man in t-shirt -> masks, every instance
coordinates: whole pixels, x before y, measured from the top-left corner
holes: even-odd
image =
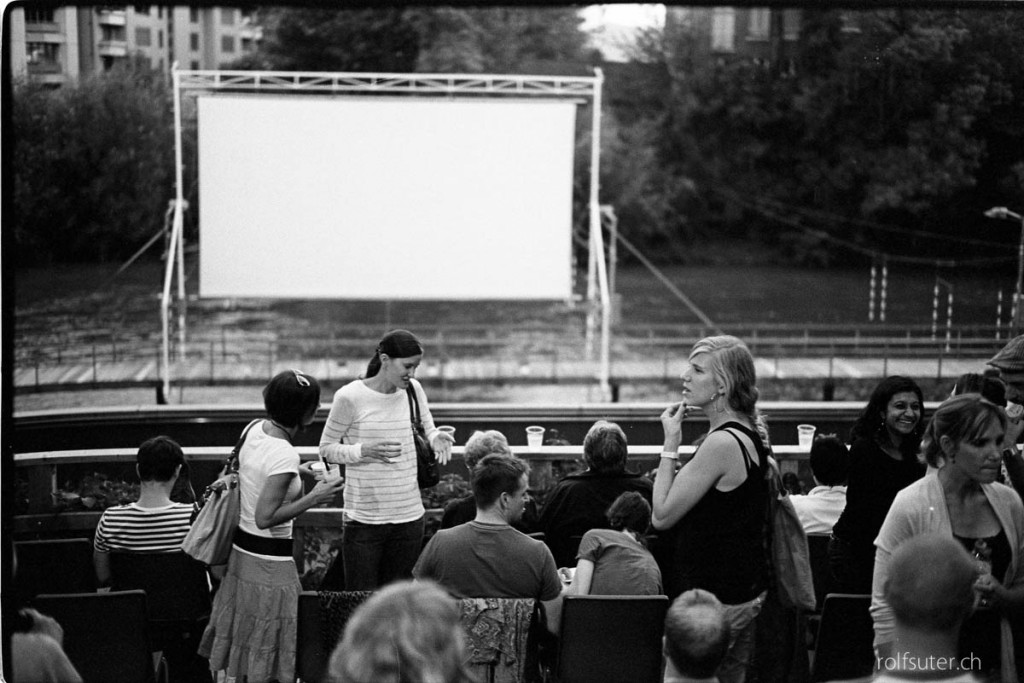
[[[479,597],[553,599],[561,594],[561,584],[552,555],[545,545],[513,528],[511,524],[521,517],[528,498],[528,464],[517,456],[493,454],[480,459],[472,473],[472,483],[477,512],[474,520],[452,528],[438,531],[423,550],[413,570],[415,578],[435,580],[458,598],[475,598]]]
[[[807,495],[791,495],[790,498],[799,517],[805,532],[809,534],[830,534],[833,527],[845,508],[846,502],[846,486],[849,470],[849,452],[845,444],[834,435],[822,435],[814,439],[810,454],[810,466],[815,485]]]

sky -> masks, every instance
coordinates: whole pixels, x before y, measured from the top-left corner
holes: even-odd
[[[627,57],[622,45],[628,43],[638,28],[663,25],[665,10],[664,5],[654,4],[614,4],[612,5],[590,5],[580,11],[584,19],[583,30],[591,34],[595,47],[601,49],[606,59],[613,61],[626,61]]]

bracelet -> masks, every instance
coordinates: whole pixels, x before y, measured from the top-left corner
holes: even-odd
[[[1016,446],[1004,448],[1001,452],[1001,456],[1005,459],[1011,459],[1017,455],[1018,453]]]
[[[660,458],[665,459],[669,459],[677,461],[679,460],[678,452],[665,451],[660,454]]]

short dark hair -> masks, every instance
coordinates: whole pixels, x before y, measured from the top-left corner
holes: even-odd
[[[813,476],[824,486],[835,486],[845,484],[847,480],[849,471],[849,452],[845,444],[834,434],[818,435],[813,441],[810,452],[810,465]]]
[[[628,450],[626,437],[622,429],[615,423],[603,420],[599,420],[592,425],[585,437],[583,445],[583,456],[585,461],[591,469],[597,472],[605,472],[612,473],[624,471],[627,463]]]
[[[959,377],[954,387],[953,395],[959,395],[967,393],[979,393],[987,400],[1000,407],[1005,407],[1007,402],[1005,384],[1000,378],[976,373],[965,373]]]
[[[529,465],[525,460],[513,455],[491,454],[482,458],[472,470],[472,488],[477,507],[483,509],[491,507],[498,499],[502,493],[513,493],[518,489],[522,476],[529,473]]]
[[[171,438],[162,435],[151,438],[140,445],[137,455],[137,468],[140,480],[145,481],[168,482],[173,478],[177,467],[184,464],[184,456],[181,446]]]
[[[664,628],[666,653],[681,675],[697,678],[708,678],[714,675],[728,650],[731,633],[729,625],[725,618],[724,608],[714,595],[702,590],[690,590],[677,597],[670,606],[667,613]]]
[[[320,402],[320,386],[315,377],[296,370],[288,370],[279,373],[273,377],[263,389],[264,406],[271,419],[288,428],[298,426],[303,418],[318,407]]]
[[[612,529],[619,530],[627,529],[638,534],[645,534],[650,526],[651,518],[651,507],[641,494],[635,491],[628,491],[619,495],[606,511],[606,516]]]

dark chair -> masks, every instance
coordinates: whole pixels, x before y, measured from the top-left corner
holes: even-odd
[[[325,646],[321,624],[320,602],[316,591],[304,591],[300,593],[298,606],[296,662],[295,672],[298,680],[302,683],[317,683],[324,680],[328,660],[331,653]]]
[[[545,629],[540,605],[535,599],[519,598],[463,598],[458,600],[461,625],[466,637],[468,664],[472,677],[481,683],[492,683],[496,680],[515,680],[524,683],[533,683],[540,680],[539,651],[539,637]]]
[[[870,614],[870,594],[848,594],[830,593],[824,600],[810,676],[811,682],[863,677],[871,674],[874,668],[873,637],[873,623]]]
[[[182,552],[160,553],[138,553],[116,552],[109,555],[112,591],[145,590],[146,596],[150,644],[154,651],[162,651],[167,661],[170,680],[187,683],[211,680],[208,661],[196,653],[211,611],[211,597],[210,584],[205,566]]]
[[[94,565],[92,560],[93,550],[92,542],[86,538],[24,541],[14,543],[18,566],[17,582],[22,598],[28,601],[40,594],[58,594],[94,592],[97,587]]]
[[[327,679],[326,674],[331,654],[342,637],[345,626],[351,613],[371,595],[371,591],[302,591],[299,597],[297,625],[296,676],[303,683],[318,683]]]
[[[119,592],[45,595],[38,595],[33,604],[39,611],[56,619],[64,631],[64,651],[86,683],[152,683],[167,680],[167,672],[162,658],[155,666],[148,635],[145,592],[140,590]]]
[[[564,598],[562,613],[556,678],[561,683],[611,683],[625,681],[640,683],[659,683],[663,676],[662,640],[665,616],[669,605],[668,596],[577,596],[569,595]]]
[[[816,612],[821,612],[825,597],[830,591],[832,587],[831,572],[828,561],[828,545],[831,534],[807,534],[808,547],[816,600]]]

